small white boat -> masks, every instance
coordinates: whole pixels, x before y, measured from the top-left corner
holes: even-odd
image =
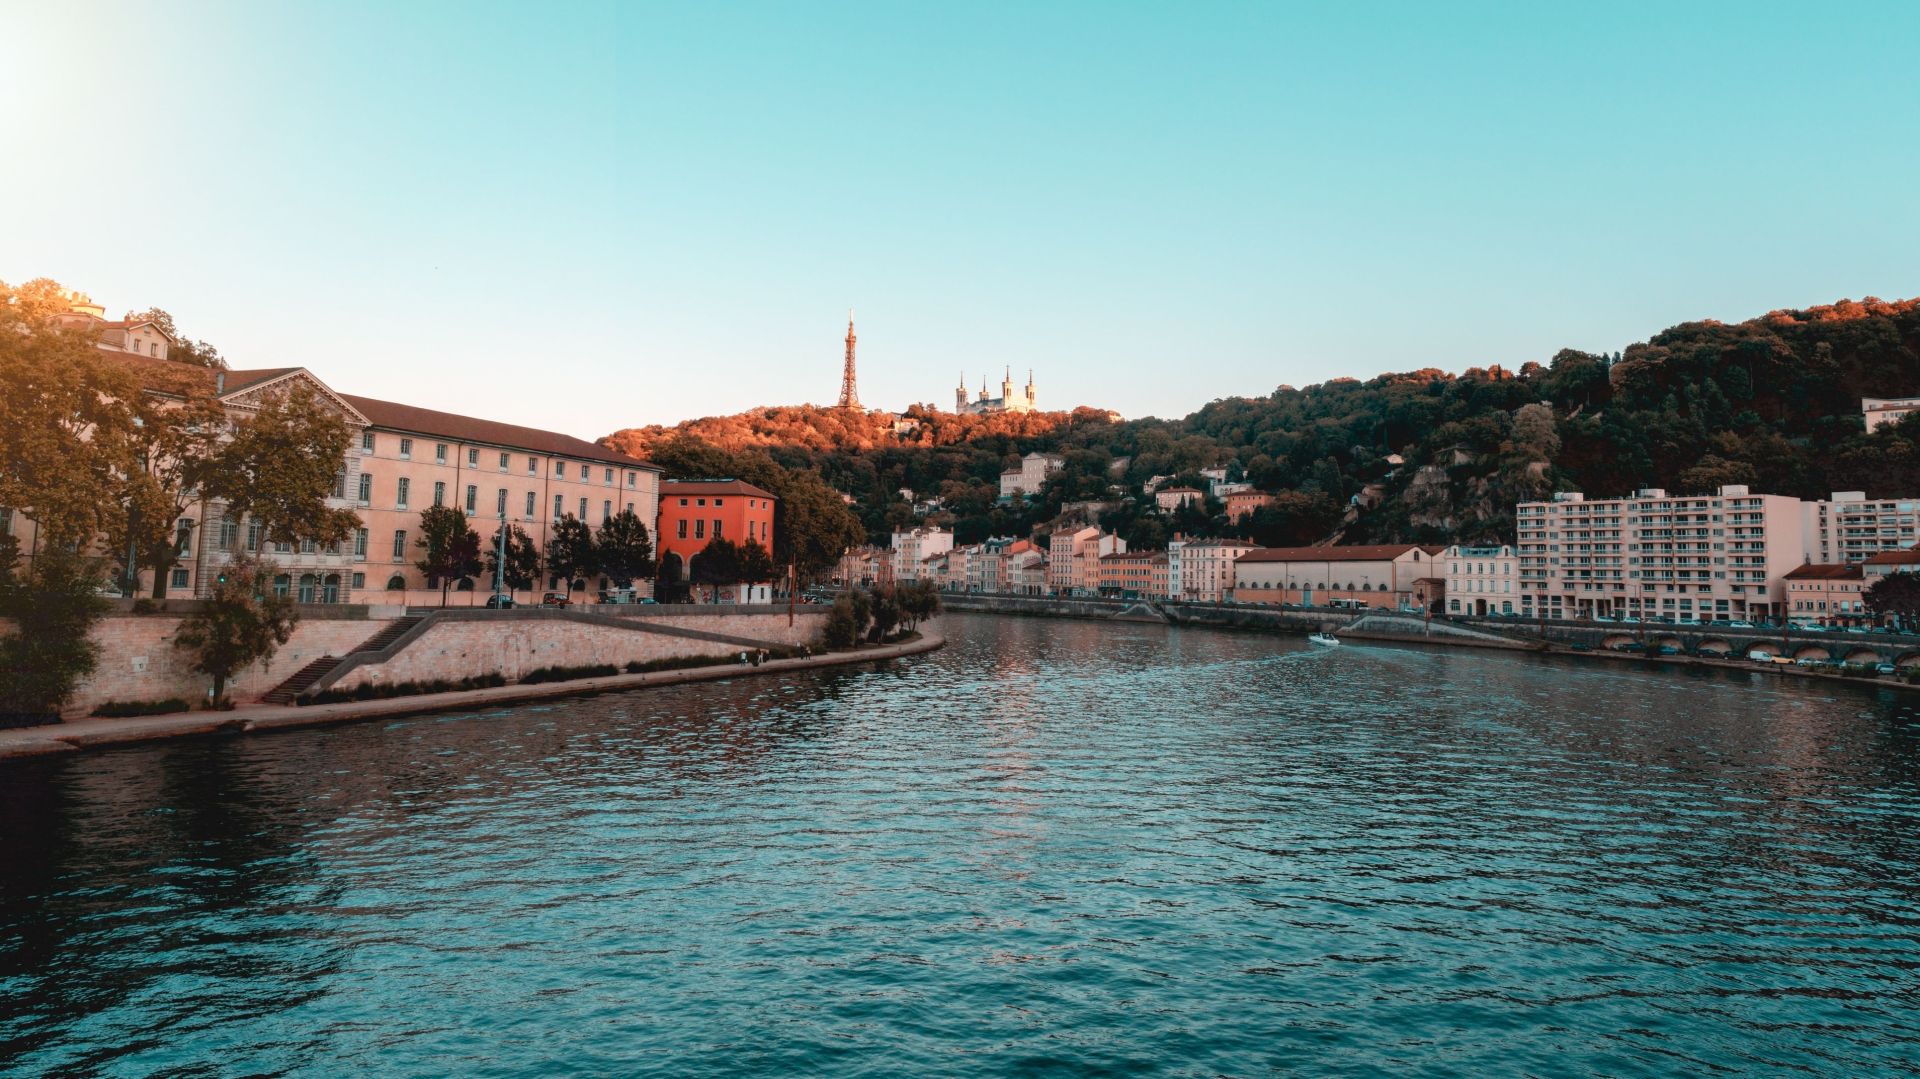
[[[1330,633],[1321,632],[1310,635],[1308,639],[1310,643],[1323,646],[1339,646],[1342,642]]]

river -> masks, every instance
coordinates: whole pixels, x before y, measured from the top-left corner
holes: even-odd
[[[1300,640],[1156,626],[948,615],[945,651],[880,665],[213,742],[175,743],[0,766],[0,1075],[1249,1075],[1914,1074],[1920,1043],[1920,727],[1906,698],[1737,671],[1650,671],[1513,654],[1362,645],[1310,652]]]

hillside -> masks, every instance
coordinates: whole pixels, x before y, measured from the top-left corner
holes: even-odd
[[[1703,320],[1674,326],[1611,356],[1568,350],[1510,371],[1496,366],[1453,374],[1431,369],[1277,389],[1265,397],[1217,400],[1184,419],[1112,422],[1099,410],[966,418],[916,408],[898,433],[889,417],[810,408],[770,408],[736,416],[618,432],[604,441],[623,450],[646,453],[670,437],[765,451],[786,466],[817,469],[833,486],[852,495],[871,534],[915,517],[900,489],[945,503],[935,516],[953,523],[964,543],[992,533],[1018,533],[1053,516],[1064,502],[1114,499],[1101,519],[1144,547],[1162,542],[1168,529],[1224,531],[1224,522],[1194,511],[1166,521],[1139,494],[1143,480],[1220,465],[1280,499],[1240,529],[1262,542],[1510,540],[1512,504],[1565,489],[1610,496],[1648,485],[1693,493],[1731,482],[1805,498],[1855,488],[1876,496],[1920,494],[1920,423],[1865,435],[1860,398],[1920,395],[1920,299],[1890,302],[1869,299],[1767,314],[1735,325]],[[1019,454],[1036,449],[1065,453],[1069,465],[1033,506],[996,506],[997,474]]]

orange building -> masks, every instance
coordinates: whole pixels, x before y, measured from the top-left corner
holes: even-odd
[[[771,553],[773,546],[773,524],[776,499],[771,493],[738,479],[703,481],[663,481],[660,486],[657,552],[663,577],[686,581],[689,562],[715,538],[725,538],[737,544],[756,543]]]
[[[1164,597],[1167,591],[1168,569],[1168,556],[1166,552],[1143,552],[1104,554],[1098,558],[1099,575],[1098,592],[1102,595],[1130,598],[1149,597]]]
[[[1224,500],[1226,516],[1230,522],[1236,523],[1256,510],[1273,502],[1273,494],[1257,491],[1241,491],[1227,494]]]

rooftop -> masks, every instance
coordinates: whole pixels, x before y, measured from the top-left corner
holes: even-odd
[[[1823,564],[1807,563],[1785,575],[1788,580],[1831,579],[1842,579],[1861,580],[1864,575],[1860,564]]]
[[[737,479],[725,478],[697,480],[662,480],[660,493],[663,497],[670,493],[677,495],[723,495],[730,494],[778,499],[771,492]]]
[[[1327,546],[1256,549],[1241,557],[1240,562],[1369,561],[1393,561],[1412,551],[1418,551],[1428,556],[1439,555],[1445,548],[1410,544]]]
[[[627,467],[662,471],[658,466],[587,441],[563,434],[348,394],[339,394],[341,398],[360,411],[376,427],[515,449],[532,450],[545,455],[574,458]]]

